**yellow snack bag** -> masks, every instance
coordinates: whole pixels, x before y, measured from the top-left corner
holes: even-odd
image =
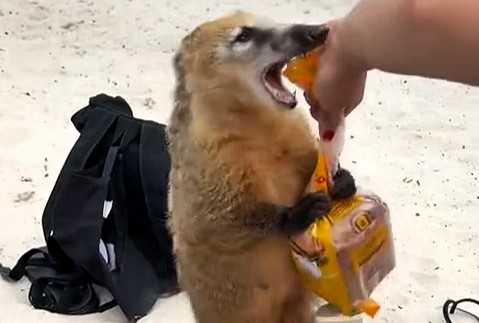
[[[373,290],[387,275],[395,266],[395,258],[388,206],[377,196],[371,192],[358,188],[356,195],[347,200],[333,202],[332,209],[325,218],[319,220],[315,223],[305,232],[291,238],[292,253],[296,266],[305,285],[321,298],[329,303],[338,307],[344,315],[351,316],[361,313],[374,317],[381,307],[369,297]],[[331,182],[325,155],[321,153],[311,184],[311,190],[318,191],[328,191]]]

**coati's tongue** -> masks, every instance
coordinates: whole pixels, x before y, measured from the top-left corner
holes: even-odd
[[[287,105],[291,107],[294,107],[297,103],[295,96],[287,90],[277,90],[277,94],[276,92],[275,95],[277,98],[277,100],[282,102]]]

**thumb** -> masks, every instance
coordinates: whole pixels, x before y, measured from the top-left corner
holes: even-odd
[[[304,96],[307,102],[310,106],[310,113],[313,118],[318,122],[319,128],[320,131],[329,130],[335,130],[341,122],[344,117],[344,113],[345,113],[344,109],[339,109],[327,110],[323,108],[310,92],[305,92]]]
[[[329,111],[319,108],[312,114],[314,118],[318,121],[318,125],[320,133],[329,130],[336,130],[339,125],[344,117],[344,111],[339,109]]]

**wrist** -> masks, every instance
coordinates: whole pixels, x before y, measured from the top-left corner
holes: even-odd
[[[347,74],[354,75],[360,75],[365,73],[372,68],[368,64],[361,46],[360,36],[357,31],[349,20],[347,16],[339,21],[335,22],[331,28],[329,41],[331,46],[335,48],[335,55],[338,59],[338,63],[344,68],[342,68]]]

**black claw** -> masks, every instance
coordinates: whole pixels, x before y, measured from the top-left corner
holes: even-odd
[[[322,217],[328,213],[330,209],[330,202],[329,198],[326,194],[318,192],[319,193],[309,193],[294,207],[288,209],[284,215],[281,226],[283,231],[289,234],[299,233],[305,230],[318,219]]]
[[[343,168],[340,168],[333,178],[334,182],[334,188],[331,193],[331,198],[334,200],[340,200],[347,199],[351,197],[356,194],[357,190],[354,178],[349,171]]]

